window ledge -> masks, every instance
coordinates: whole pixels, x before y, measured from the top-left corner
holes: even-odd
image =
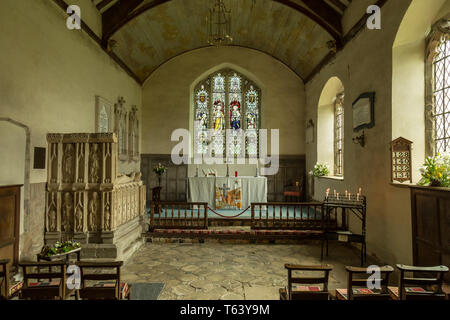
[[[450,188],[442,187],[423,186],[418,185],[413,183],[404,183],[394,182],[390,182],[390,185],[395,187],[404,188],[415,188],[428,190],[432,190],[445,191],[450,192]]]
[[[324,176],[322,177],[317,177],[315,178],[324,179],[328,179],[333,180],[344,181],[344,177],[334,176]]]

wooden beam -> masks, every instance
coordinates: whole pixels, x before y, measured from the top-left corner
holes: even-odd
[[[323,0],[317,1],[319,0],[301,0],[307,7],[311,9],[314,13],[331,26],[342,35],[342,25],[341,23],[342,15],[337,12]]]
[[[346,10],[347,6],[344,4],[339,0],[327,0],[343,12]]]
[[[366,22],[370,15],[366,13],[350,30],[343,38],[342,45],[337,47],[337,52],[343,50],[348,43],[360,32],[366,28]],[[313,70],[305,79],[305,83],[309,82],[316,74],[320,72],[321,69],[327,65],[334,59],[336,54],[328,54]],[[389,1],[387,0],[379,0],[374,4],[381,8]]]
[[[145,0],[128,0],[126,1],[120,1],[116,3],[108,9],[102,14],[102,18],[103,38],[104,44],[108,42],[106,41],[111,37],[113,33],[126,23],[125,21],[129,21],[127,18],[129,14],[141,4]]]
[[[305,15],[314,21],[327,31],[332,37],[336,40],[337,44],[341,43],[342,37],[342,28],[339,14],[327,5],[327,9],[322,9],[327,12],[326,14],[322,12],[323,16],[321,16],[320,12],[317,8],[323,8],[324,3],[322,2],[318,6],[313,4],[312,7],[316,8],[314,11],[311,7],[306,8],[292,1],[288,0],[272,0],[278,2],[287,6]],[[330,21],[324,20],[324,15],[325,16],[331,16]],[[318,0],[300,0],[302,1],[313,2]]]
[[[109,5],[112,1],[115,1],[113,0],[103,0],[97,4],[96,7],[99,11],[100,11],[105,7]]]

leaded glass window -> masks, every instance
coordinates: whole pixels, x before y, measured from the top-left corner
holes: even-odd
[[[212,156],[220,156],[229,158],[244,157],[258,157],[258,133],[260,117],[260,89],[248,79],[234,70],[224,69],[209,76],[197,85],[194,93],[195,101],[195,108],[194,113],[196,132],[194,147],[195,152],[199,154],[207,154],[210,145]],[[228,129],[228,136],[225,130]]]
[[[336,98],[334,105],[334,166],[334,176],[343,176],[343,164],[344,130],[344,108],[343,101],[344,103],[344,98],[343,94],[339,94]]]
[[[435,137],[435,147],[436,153],[450,152],[450,40],[443,40],[438,49],[438,53],[433,62],[434,82],[434,86],[433,90],[434,96],[434,107]]]

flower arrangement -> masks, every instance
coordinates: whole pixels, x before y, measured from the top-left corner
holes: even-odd
[[[315,177],[319,177],[328,176],[330,172],[327,164],[324,164],[316,163],[312,171],[309,172],[309,174]]]
[[[161,184],[161,175],[168,169],[165,167],[160,163],[158,163],[158,165],[153,168],[153,172],[155,172],[158,176],[159,187]]]
[[[81,248],[81,244],[78,242],[68,240],[70,241],[61,242],[57,241],[53,246],[44,246],[40,254],[42,256],[51,256],[55,255],[69,252],[76,249]]]
[[[157,175],[161,175],[168,169],[165,167],[160,163],[159,162],[157,167],[156,165],[153,169],[153,173],[154,171]]]
[[[450,154],[444,154],[442,155],[438,154],[433,157],[427,157],[424,165],[420,170],[422,177],[418,184],[424,186],[433,186],[450,187]]]

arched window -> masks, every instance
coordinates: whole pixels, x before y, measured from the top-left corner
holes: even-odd
[[[343,159],[344,137],[344,94],[340,92],[336,97],[334,104],[334,176],[343,176]]]
[[[317,115],[317,162],[326,165],[330,167],[330,175],[335,176],[342,179],[344,174],[344,87],[342,81],[337,77],[331,77],[327,82],[322,90],[319,100]]]
[[[236,71],[229,69],[224,69],[212,74],[198,84],[194,90],[194,135],[194,153],[206,155],[210,147],[212,156],[232,158],[258,157],[258,131],[260,124],[260,111],[261,91],[254,83]]]
[[[436,154],[437,153],[450,152],[450,39],[447,37],[442,37],[439,45],[437,48],[437,54],[433,61],[434,84],[433,82],[434,110],[435,138],[434,140]]]
[[[426,90],[425,117],[425,151],[427,156],[432,156],[438,153],[450,152],[450,25],[448,19],[438,20],[432,27],[431,31],[427,39],[427,44],[425,82]]]

